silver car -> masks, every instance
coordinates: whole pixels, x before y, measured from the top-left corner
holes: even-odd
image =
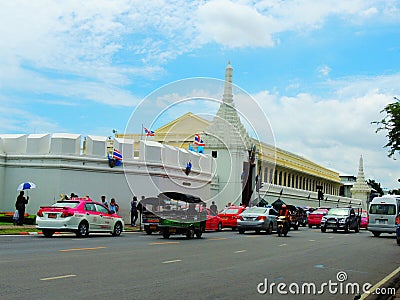
[[[269,234],[277,230],[277,216],[280,214],[272,207],[250,207],[240,214],[237,223],[238,233],[242,234],[246,231],[254,231],[258,233],[262,230],[266,231],[268,235]]]

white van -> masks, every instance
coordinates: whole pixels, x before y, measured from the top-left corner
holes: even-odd
[[[400,210],[400,195],[388,195],[381,197],[377,197],[372,200],[369,207],[369,215],[368,230],[372,232],[374,236],[378,236],[382,233],[396,233],[395,217],[399,214]]]

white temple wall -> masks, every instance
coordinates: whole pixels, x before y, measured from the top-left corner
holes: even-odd
[[[138,159],[129,159],[123,158],[123,165],[110,168],[108,160],[102,152],[107,142],[101,137],[89,138],[89,145],[93,140],[92,147],[87,155],[69,153],[76,152],[81,139],[80,135],[56,137],[55,143],[51,140],[52,152],[64,152],[55,154],[51,153],[43,154],[47,137],[43,136],[35,136],[28,142],[31,153],[35,148],[38,153],[16,154],[2,153],[4,140],[0,137],[0,211],[14,211],[16,198],[18,194],[16,190],[19,184],[26,181],[34,182],[38,188],[26,192],[31,197],[27,208],[27,213],[35,214],[40,206],[51,204],[60,199],[60,194],[70,195],[72,192],[82,197],[88,195],[94,200],[100,201],[100,195],[106,195],[108,202],[113,196],[121,208],[120,213],[128,223],[129,217],[130,202],[134,193],[139,199],[142,195],[146,197],[157,196],[160,192],[169,191],[178,191],[195,195],[206,201],[210,199],[210,174],[205,172],[199,172],[200,168],[197,164],[193,167],[198,170],[187,176],[180,165],[164,165],[160,150],[163,145],[153,145],[142,148],[150,153],[142,155],[150,160],[145,162]],[[14,151],[21,148],[21,140],[10,139],[13,141],[7,145]],[[180,151],[176,147],[173,156],[178,158]]]

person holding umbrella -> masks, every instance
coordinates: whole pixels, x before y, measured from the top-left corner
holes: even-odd
[[[23,225],[24,221],[25,207],[27,203],[28,205],[29,196],[26,198],[25,199],[24,192],[23,190],[22,190],[17,198],[15,205],[15,206],[18,211],[18,216],[19,216],[18,220],[17,225]]]

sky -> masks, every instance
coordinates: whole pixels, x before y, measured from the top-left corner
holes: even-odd
[[[138,114],[138,107],[155,100],[152,96],[161,91],[169,92],[170,103],[187,94],[209,95],[211,99],[222,99],[222,91],[208,91],[206,86],[187,85],[193,90],[180,92],[178,82],[193,78],[208,78],[218,81],[223,80],[228,60],[233,68],[233,83],[255,100],[254,111],[262,110],[267,120],[262,126],[270,126],[276,146],[304,157],[344,175],[357,175],[360,155],[363,156],[365,177],[381,183],[382,187],[389,189],[399,188],[400,169],[398,160],[388,157],[386,132],[375,133],[377,127],[371,122],[383,119],[382,109],[400,95],[400,1],[340,0],[313,1],[309,0],[278,0],[142,1],[92,1],[15,0],[0,2],[0,133],[47,133],[64,132],[108,136],[115,130],[119,133],[126,132],[127,124],[135,124],[130,129],[140,133],[142,124],[155,130],[154,110],[147,117],[146,110]],[[184,113],[183,107],[195,113],[205,111],[214,114],[215,106],[193,102],[161,117],[166,123]],[[259,117],[251,117],[251,109],[247,114],[250,123],[259,123]],[[163,112],[163,108],[155,104],[151,109]]]

